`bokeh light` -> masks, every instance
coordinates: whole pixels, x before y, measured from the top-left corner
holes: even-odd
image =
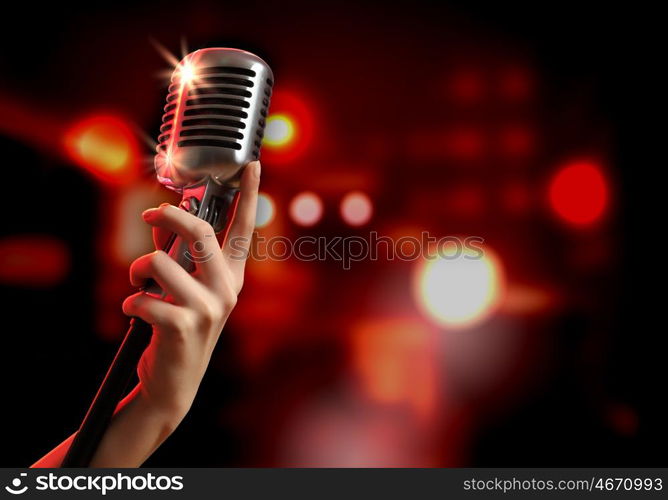
[[[488,247],[475,249],[462,245],[457,254],[443,250],[429,259],[420,263],[416,270],[414,292],[416,302],[426,316],[440,326],[455,327],[468,327],[480,322],[495,311],[500,302],[503,285],[503,273],[498,259]]]
[[[463,68],[454,73],[451,77],[449,83],[449,91],[450,95],[454,101],[460,104],[470,104],[481,100],[485,92],[485,84],[483,76],[480,71],[473,68]]]
[[[66,278],[71,266],[71,255],[66,243],[49,235],[32,234],[34,235],[18,235],[0,238],[0,283],[4,285],[13,285],[25,287],[49,287],[57,285]]]
[[[498,89],[500,96],[511,101],[520,101],[531,97],[534,84],[532,72],[528,67],[518,65],[508,67],[501,71],[499,76]]]
[[[309,192],[303,192],[296,196],[291,202],[289,210],[290,215],[294,222],[302,226],[311,226],[315,224],[321,219],[323,211],[323,205],[321,199],[315,193]]]
[[[270,148],[279,148],[287,145],[295,138],[295,126],[294,119],[287,115],[282,114],[268,116],[263,143],[264,145]]]
[[[261,228],[267,226],[273,221],[275,214],[275,205],[271,197],[265,193],[259,193],[258,198],[255,228]]]
[[[437,375],[434,334],[431,327],[423,322],[412,318],[377,318],[365,320],[354,326],[351,337],[352,361],[363,389],[370,398],[381,403],[392,404],[407,403],[421,416],[427,417],[436,409]]]
[[[371,200],[365,193],[358,191],[354,191],[347,194],[341,201],[340,210],[341,215],[344,221],[350,225],[355,226],[360,226],[365,224],[370,220],[373,213],[373,205]]]
[[[516,158],[528,156],[534,151],[534,133],[530,127],[522,124],[513,124],[502,127],[499,133],[499,153],[505,156]]]
[[[274,165],[283,165],[288,166],[292,165],[308,151],[312,144],[314,136],[315,120],[312,102],[299,92],[276,87],[272,94],[270,108],[265,130],[262,153],[263,159]]]
[[[599,220],[604,213],[608,203],[609,195],[608,185],[599,165],[589,161],[574,161],[559,169],[550,182],[549,189],[549,200],[551,207],[558,217],[570,224],[577,226],[587,226]]]
[[[479,159],[485,151],[485,140],[484,135],[481,130],[475,127],[463,126],[458,126],[449,131],[446,135],[444,145],[447,154],[452,158],[459,160],[472,160]]]
[[[100,115],[85,119],[75,124],[68,132],[65,137],[65,145],[70,157],[75,163],[105,182],[114,183],[127,183],[135,178],[138,153],[137,141],[129,125],[117,117]]]

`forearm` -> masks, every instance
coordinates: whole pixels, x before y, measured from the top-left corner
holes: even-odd
[[[119,403],[111,422],[91,462],[90,467],[138,467],[155,451],[174,430],[184,415],[177,415],[156,409],[146,399],[141,390],[141,386],[137,385],[130,394]],[[69,437],[36,462],[32,467],[60,467],[63,460],[76,433]]]

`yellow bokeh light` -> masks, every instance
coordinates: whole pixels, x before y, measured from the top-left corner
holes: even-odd
[[[478,249],[462,248],[459,257],[451,254],[440,255],[429,260],[420,265],[417,270],[415,288],[416,301],[426,316],[440,326],[455,327],[468,327],[480,322],[495,311],[500,302],[503,277],[499,261],[489,249],[485,248],[482,255]]]
[[[115,137],[108,137],[108,131],[100,127],[92,127],[91,129],[83,133],[78,141],[78,151],[82,159],[102,170],[109,172],[115,172],[124,169],[127,163],[130,153],[127,145],[123,143]]]
[[[264,139],[263,140],[264,145],[276,148],[284,146],[292,142],[296,132],[294,122],[289,116],[281,114],[269,116],[267,120]]]

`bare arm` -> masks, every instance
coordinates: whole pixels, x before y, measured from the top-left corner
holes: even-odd
[[[146,460],[174,430],[179,425],[175,415],[164,414],[154,410],[142,395],[140,383],[118,405],[111,423],[91,463],[92,467],[138,466]],[[59,467],[63,460],[76,433],[74,433],[64,441],[32,465],[32,467]],[[118,450],[123,450],[123,455],[127,456],[129,460],[119,456]]]

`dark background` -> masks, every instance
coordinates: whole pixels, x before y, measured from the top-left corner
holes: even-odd
[[[15,277],[0,282],[4,324],[0,362],[4,393],[1,465],[27,466],[75,430],[125,330],[119,304],[130,291],[123,262],[105,263],[104,234],[112,225],[112,208],[123,188],[105,186],[58,152],[59,139],[47,137],[90,113],[112,111],[156,138],[166,84],[154,75],[169,68],[149,40],[154,39],[178,55],[181,36],[191,49],[228,45],[253,51],[268,61],[276,76],[276,88],[296,92],[313,105],[314,137],[307,151],[287,167],[268,155],[263,164],[263,189],[283,201],[305,188],[321,193],[327,209],[323,222],[307,231],[284,223],[287,234],[359,234],[332,215],[342,190],[367,187],[376,205],[372,228],[401,228],[400,223],[422,225],[441,234],[482,234],[505,259],[508,277],[548,284],[560,299],[540,312],[516,316],[504,312],[484,325],[513,330],[519,348],[499,380],[463,390],[447,370],[447,356],[435,362],[446,372],[428,421],[400,426],[402,407],[367,401],[346,387],[352,369],[346,329],[361,317],[386,315],[396,301],[412,315],[409,295],[387,290],[411,274],[407,265],[364,262],[346,273],[330,262],[289,268],[282,277],[309,285],[267,284],[251,275],[233,320],[225,331],[193,409],[179,429],[146,464],[156,466],[397,465],[456,466],[665,466],[664,310],[656,302],[665,295],[659,273],[664,267],[658,199],[645,194],[646,184],[660,183],[663,158],[649,154],[659,94],[654,92],[655,44],[651,9],[640,4],[616,6],[609,3],[447,2],[303,4],[193,1],[132,4],[13,6],[4,16],[0,57],[0,135],[6,178],[1,237],[44,235],[63,243],[69,263],[66,274],[45,284]],[[447,77],[462,67],[492,73],[508,64],[529,67],[536,90],[521,112],[539,138],[532,156],[512,166],[493,156],[471,164],[423,150],[421,156],[404,141],[462,118],[491,127],[506,114],[492,103],[468,114],[443,98]],[[570,231],[542,208],[540,187],[556,165],[582,154],[602,159],[614,200],[603,221],[595,229]],[[475,214],[433,210],[457,182],[476,186],[493,199],[494,187],[511,176],[536,189],[528,215],[510,216],[492,208]],[[386,424],[393,458],[384,461],[374,444],[358,445]],[[284,311],[269,335],[272,309],[265,302],[298,309],[292,316]],[[423,451],[401,453],[403,443],[416,437],[429,443]],[[331,451],[329,435],[350,453]],[[356,179],[360,169],[370,172],[371,181]]]

